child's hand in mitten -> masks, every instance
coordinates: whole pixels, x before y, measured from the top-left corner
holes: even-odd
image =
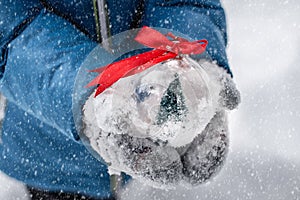
[[[185,181],[192,185],[197,185],[202,183],[212,178],[221,168],[225,160],[228,149],[228,137],[227,118],[225,112],[218,112],[213,118],[207,126],[204,131],[195,138],[192,143],[187,146],[183,152],[181,152],[181,157],[183,165],[183,172]]]
[[[140,138],[125,134],[107,133],[100,129],[95,122],[94,104],[90,102],[95,99],[91,96],[84,106],[83,122],[84,124],[84,134],[87,136],[92,147],[102,158],[108,165],[111,172],[124,172],[131,176],[154,186],[163,186],[167,187],[176,185],[180,180],[181,182],[183,176],[182,171],[182,165],[180,157],[175,148],[168,146],[164,143],[159,141],[154,142],[150,139],[144,138]]]

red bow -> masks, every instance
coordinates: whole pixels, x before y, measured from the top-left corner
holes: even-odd
[[[183,38],[177,37],[170,33],[165,35],[149,27],[144,26],[139,32],[135,38],[136,41],[144,45],[149,47],[154,48],[154,50],[136,55],[108,65],[91,71],[99,73],[99,75],[88,84],[87,87],[98,85],[95,97],[101,93],[120,79],[120,78],[138,73],[156,64],[178,56],[182,54],[200,54],[204,52],[207,45],[207,40],[200,40],[191,42]],[[168,37],[172,38],[174,40],[169,40]]]

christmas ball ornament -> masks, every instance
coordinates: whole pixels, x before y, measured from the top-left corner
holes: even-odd
[[[86,86],[97,86],[93,95],[90,96],[86,103],[94,105],[95,122],[103,134],[126,134],[142,138],[148,138],[155,141],[162,141],[173,147],[178,147],[183,146],[191,142],[198,134],[202,132],[217,110],[209,86],[209,79],[203,68],[195,61],[189,57],[189,54],[200,54],[204,52],[207,44],[206,40],[195,41],[191,42],[183,38],[176,37],[171,33],[164,35],[157,31],[148,27],[143,27],[135,38],[136,41],[146,46],[153,48],[153,50],[126,58],[103,67],[98,68],[92,71],[100,74]]]
[[[205,72],[200,65],[187,56],[180,59],[173,59],[157,64],[151,68],[137,74],[123,78],[94,98],[92,94],[89,100],[93,105],[94,103],[96,123],[103,133],[126,134],[143,138],[148,138],[165,142],[174,147],[184,146],[192,141],[198,134],[202,132],[215,113],[215,109],[208,85],[208,78]]]

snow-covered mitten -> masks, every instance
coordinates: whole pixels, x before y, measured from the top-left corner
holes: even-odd
[[[181,155],[183,166],[183,173],[187,182],[192,185],[196,185],[205,182],[215,175],[221,169],[226,157],[229,143],[228,136],[229,135],[228,128],[227,115],[226,110],[233,110],[238,106],[241,100],[240,94],[232,78],[227,71],[220,67],[216,64],[205,60],[202,60],[197,63],[203,68],[207,75],[208,84],[207,84],[211,93],[213,103],[215,106],[215,114],[202,132],[189,144],[178,149]]]
[[[114,135],[116,142],[116,146],[120,148],[118,153],[120,157],[119,161],[123,159],[122,165],[129,168],[128,173],[134,176],[138,176],[143,179],[149,180],[155,184],[156,182],[160,185],[172,185],[177,183],[181,180],[182,176],[181,172],[182,170],[182,164],[179,155],[175,149],[162,143],[158,142],[154,142],[149,139],[145,138],[140,138],[134,137],[127,135]],[[130,170],[133,172],[131,174]]]
[[[192,143],[187,146],[184,152],[183,151],[181,156],[183,165],[183,173],[185,177],[185,181],[192,185],[197,185],[202,183],[210,179],[220,170],[225,160],[228,149],[228,131],[227,118],[226,113],[224,111],[216,113],[216,114],[207,126],[204,131],[195,138]]]
[[[159,141],[153,141],[147,138],[140,138],[132,136],[128,134],[118,134],[104,131],[99,128],[96,122],[97,105],[96,102],[100,99],[94,98],[92,94],[91,96],[87,101],[84,107],[83,124],[84,122],[84,133],[88,138],[92,147],[103,159],[108,165],[110,174],[117,174],[120,172],[124,172],[130,175],[134,178],[136,178],[153,186],[163,186],[168,187],[173,186],[182,180],[182,166],[181,159],[175,148],[166,145],[166,143]],[[125,117],[123,122],[119,121],[120,129],[124,124],[126,119]]]

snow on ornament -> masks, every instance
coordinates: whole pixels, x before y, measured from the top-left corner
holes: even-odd
[[[143,27],[134,40],[154,49],[151,51],[136,55],[91,71],[100,73],[99,75],[86,86],[97,86],[93,96],[90,96],[87,103],[94,106],[95,120],[102,133],[126,134],[143,138],[149,138],[154,141],[159,140],[165,142],[169,145],[175,147],[183,146],[191,142],[197,135],[201,133],[212,118],[216,111],[216,104],[213,100],[212,90],[209,86],[209,79],[204,69],[195,61],[188,56],[190,54],[200,54],[204,52],[207,44],[207,40],[202,40],[191,42],[185,39],[177,37],[170,33],[166,36],[148,27]],[[168,37],[173,38],[170,41]]]

